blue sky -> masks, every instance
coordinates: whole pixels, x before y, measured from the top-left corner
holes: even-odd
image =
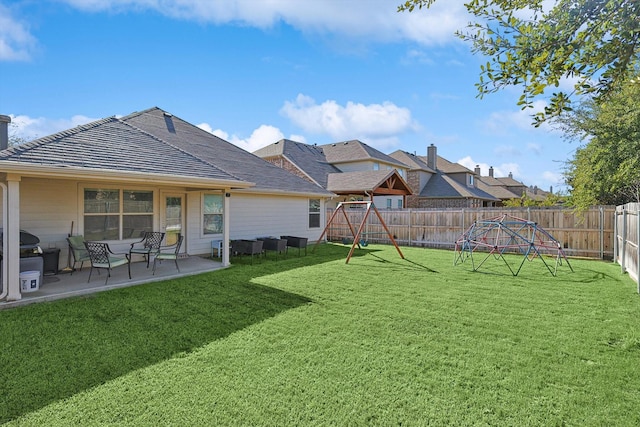
[[[251,152],[282,138],[317,144],[358,139],[386,153],[401,149],[426,156],[427,145],[436,144],[439,155],[470,168],[479,165],[484,176],[493,165],[496,177],[512,174],[517,180],[546,189],[563,189],[562,170],[576,148],[550,127],[533,128],[529,115],[515,106],[520,93],[517,87],[476,99],[479,65],[487,59],[471,53],[470,47],[453,35],[470,20],[460,0],[440,0],[432,10],[396,13],[400,0],[40,0],[0,0],[0,112],[13,118],[12,135],[28,138],[40,137],[93,120],[115,115],[119,116],[158,106]]]

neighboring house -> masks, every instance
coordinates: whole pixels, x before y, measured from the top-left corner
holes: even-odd
[[[537,186],[530,186],[526,188],[526,193],[527,197],[537,202],[541,202],[546,200],[549,196],[553,194],[552,191],[552,187],[548,192],[538,188]]]
[[[536,186],[527,186],[513,178],[513,174],[509,173],[508,177],[502,177],[498,178],[494,177],[494,170],[491,166],[488,172],[488,176],[480,176],[480,167],[476,166],[475,171],[479,177],[479,183],[478,187],[498,198],[501,199],[501,203],[496,206],[503,206],[506,201],[525,197],[536,202],[544,202],[549,196],[553,194],[551,187],[549,192],[540,189]]]
[[[437,155],[437,148],[432,143],[428,148],[426,157],[413,154],[400,150],[390,153],[391,157],[409,166],[407,179],[411,186],[414,195],[407,198],[407,208],[456,208],[494,206],[500,200],[478,186],[476,173],[457,163],[451,162]]]
[[[407,165],[357,140],[321,145],[311,145],[284,139],[259,149],[253,153],[273,164],[312,182],[339,196],[332,200],[330,207],[335,207],[340,201],[372,200],[380,208],[402,208],[406,206],[404,198],[412,193],[404,178],[407,172]]]
[[[475,168],[475,172],[477,176],[478,188],[500,200],[494,206],[504,206],[504,202],[514,199],[518,199],[522,196],[522,192],[518,193],[514,192],[520,190],[520,186],[514,186],[508,187],[502,179],[494,177],[494,171],[493,167],[489,167],[489,176],[481,176],[481,171],[478,165]],[[515,181],[512,177],[510,181]]]
[[[16,300],[21,298],[19,286],[19,229],[24,229],[39,237],[42,247],[62,248],[61,261],[68,259],[65,239],[73,226],[73,235],[83,234],[86,239],[108,241],[116,250],[126,248],[138,238],[140,231],[164,231],[185,236],[184,251],[190,255],[209,254],[212,240],[221,240],[226,248],[230,239],[251,238],[262,236],[299,235],[313,241],[319,238],[325,222],[325,201],[335,195],[322,187],[279,168],[159,108],[153,108],[120,118],[110,117],[7,149],[7,116],[0,116],[0,185],[3,196],[2,222],[7,240],[3,246],[5,282],[0,299]],[[223,265],[229,265],[228,251],[223,251]]]

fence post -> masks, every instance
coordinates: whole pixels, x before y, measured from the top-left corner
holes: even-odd
[[[408,221],[408,246],[411,247],[412,237],[412,224],[411,217],[412,219],[411,209],[408,209],[409,220]]]
[[[636,258],[635,256],[636,264],[636,272],[637,292],[640,293],[640,210],[640,206],[636,205]]]
[[[619,262],[619,257],[618,259],[619,251],[619,247],[618,238],[619,234],[618,227],[618,208],[616,205],[616,208],[614,212],[614,239],[613,256],[614,262]]]
[[[599,229],[600,251],[600,259],[603,260],[604,258],[604,210],[602,206],[600,206],[599,209]]]
[[[627,215],[626,204],[622,208],[622,224],[623,230],[622,228],[621,257],[621,272],[624,273],[626,272],[626,248],[627,226]]]

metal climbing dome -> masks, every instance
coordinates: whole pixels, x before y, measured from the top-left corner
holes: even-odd
[[[544,264],[552,275],[556,276],[558,267],[564,262],[573,270],[560,244],[555,238],[536,223],[531,221],[504,214],[495,218],[477,220],[456,240],[454,265],[470,260],[473,271],[477,271],[489,258],[501,259],[509,269],[513,276],[517,276],[525,262],[539,258]],[[514,262],[515,257],[505,255],[522,255],[522,261]],[[482,254],[482,260],[476,265],[474,254],[478,257]],[[553,259],[553,263],[548,262],[544,258]]]

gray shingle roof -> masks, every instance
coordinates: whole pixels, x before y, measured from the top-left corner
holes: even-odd
[[[472,198],[495,201],[500,200],[495,197],[485,192],[480,189],[463,185],[444,173],[439,171],[432,176],[422,190],[420,196],[426,198]]]
[[[436,173],[427,165],[427,162],[420,156],[402,150],[398,150],[388,155],[406,165],[409,166],[409,170],[420,170],[432,173]]]
[[[258,156],[267,159],[282,156],[286,158],[308,176],[321,186],[327,189],[327,178],[329,174],[341,172],[340,170],[327,162],[325,157],[321,148],[317,146],[293,141],[287,139],[283,139],[253,152]]]
[[[473,171],[457,163],[452,162],[440,156],[437,156],[437,161],[436,165],[437,169],[445,173],[451,174],[456,173],[474,173]],[[426,162],[427,161],[426,157],[423,157],[423,161]]]
[[[232,144],[156,107],[144,111],[135,113],[120,119],[125,122],[131,124],[152,134],[226,172],[243,180],[255,183],[256,189],[280,192],[306,193],[330,196],[332,193],[302,178],[296,176]]]
[[[335,164],[358,161],[371,160],[382,162],[397,166],[402,168],[407,166],[406,165],[368,145],[357,140],[352,140],[330,144],[326,144],[319,146],[323,151],[328,163]]]
[[[337,193],[345,194],[346,193],[360,194],[366,191],[370,193],[379,187],[392,175],[396,174],[401,179],[396,170],[379,170],[377,171],[366,171],[344,172],[333,173],[328,176],[328,190]],[[402,186],[408,188],[403,180]]]
[[[494,178],[488,177],[482,177],[476,180],[479,189],[499,199],[503,200],[507,200],[521,197],[509,190],[503,186],[494,184],[492,180],[498,181]],[[491,182],[489,185],[487,181]]]
[[[0,160],[11,161],[53,167],[104,170],[160,174],[236,181],[241,182],[236,177],[174,146],[115,117],[110,117],[35,140],[0,152]]]

